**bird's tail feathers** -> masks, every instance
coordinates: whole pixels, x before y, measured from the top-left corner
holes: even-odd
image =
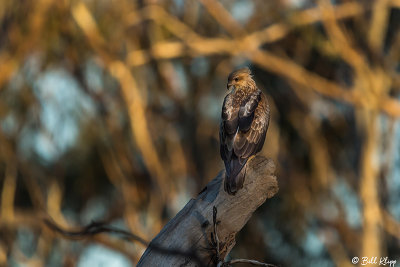
[[[225,177],[224,188],[227,193],[231,195],[235,195],[237,191],[241,189],[243,186],[245,178],[246,173],[246,169],[247,165],[245,165],[236,176],[228,176],[227,172],[226,174],[225,172]]]

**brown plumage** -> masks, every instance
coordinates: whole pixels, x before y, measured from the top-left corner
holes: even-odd
[[[225,181],[225,190],[230,194],[234,194],[243,187],[246,170],[245,166],[248,159],[262,149],[265,139],[269,123],[269,104],[264,94],[257,87],[255,82],[252,78],[251,71],[247,68],[243,68],[235,71],[229,74],[227,88],[230,91],[224,100],[221,117],[222,121],[220,125],[220,153],[225,165],[226,172]]]

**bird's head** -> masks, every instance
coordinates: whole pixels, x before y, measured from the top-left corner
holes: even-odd
[[[247,67],[245,67],[232,72],[229,76],[228,78],[227,89],[230,90],[238,88],[251,87],[255,86],[255,83],[253,79],[252,80],[252,75],[250,69]]]

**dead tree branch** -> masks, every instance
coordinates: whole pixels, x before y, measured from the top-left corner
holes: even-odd
[[[218,230],[219,250],[217,254],[223,259],[227,256],[235,244],[235,236],[244,226],[250,218],[255,210],[269,198],[276,194],[278,190],[278,185],[277,180],[274,174],[275,166],[272,160],[261,156],[258,156],[248,161],[246,179],[243,188],[234,196],[228,195],[224,190],[223,182],[224,178],[224,172],[222,171],[214,178],[196,198],[189,201],[186,205],[161,231],[150,243],[168,249],[178,249],[184,251],[188,251],[192,250],[196,251],[205,264],[212,262],[215,252],[212,248],[210,237],[214,234],[213,211],[214,205],[218,210]],[[153,249],[150,245],[141,258],[137,266],[196,266],[195,262],[188,258],[176,257],[173,255],[161,254]]]

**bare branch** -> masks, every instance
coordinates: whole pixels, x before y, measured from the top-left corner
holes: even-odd
[[[204,190],[200,193],[196,199],[192,199],[161,231],[150,243],[167,248],[172,248],[186,251],[192,249],[198,252],[200,257],[204,263],[212,261],[215,249],[210,244],[209,237],[214,236],[219,242],[218,248],[221,261],[226,257],[235,244],[235,235],[240,231],[250,218],[255,210],[278,191],[277,179],[274,175],[275,167],[273,161],[261,156],[257,156],[248,161],[245,183],[243,189],[239,190],[237,194],[233,196],[227,194],[224,190],[223,182],[224,180],[224,172],[220,172],[218,176],[208,183]],[[139,262],[137,266],[179,266],[183,264],[186,266],[196,266],[196,264],[189,259],[185,259],[161,254],[149,247],[145,252]],[[214,225],[218,224],[218,237],[214,230]],[[215,208],[218,209],[218,223],[216,217]]]
[[[157,252],[163,255],[167,255],[177,257],[189,258],[190,259],[200,266],[204,266],[204,265],[198,256],[195,250],[191,250],[185,251],[177,249],[170,249],[159,246],[155,244],[150,244],[139,236],[124,230],[114,227],[110,226],[103,222],[93,222],[79,230],[75,231],[70,231],[63,229],[50,220],[48,219],[44,219],[44,222],[50,229],[63,235],[64,237],[74,239],[82,239],[99,234],[103,233],[116,234],[127,240],[135,241],[147,246]]]
[[[275,265],[271,264],[263,263],[255,260],[243,259],[235,259],[225,263],[229,266],[233,264],[240,263],[248,263],[254,265],[270,267],[275,267]]]

